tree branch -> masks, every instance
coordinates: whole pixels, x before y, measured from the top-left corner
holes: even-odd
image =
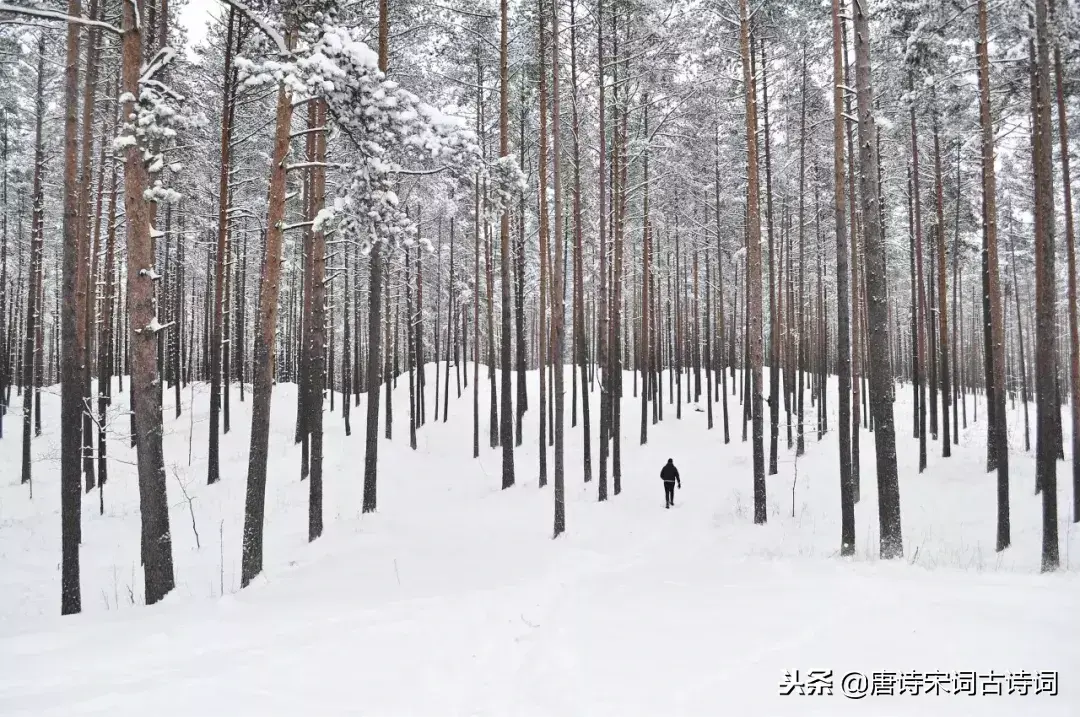
[[[88,18],[71,16],[60,12],[33,7],[19,6],[0,2],[0,12],[5,12],[67,22],[95,27],[109,31],[119,36],[123,34],[121,30],[115,26],[105,22],[93,20]]]
[[[252,10],[238,0],[220,0],[225,4],[235,9],[256,24],[259,28],[276,46],[279,53],[283,56],[288,56],[290,53],[286,43],[283,37]]]

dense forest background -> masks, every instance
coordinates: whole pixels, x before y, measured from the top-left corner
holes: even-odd
[[[61,4],[0,3],[0,436],[22,444],[21,482],[33,491],[32,441],[41,433],[40,393],[60,384],[64,613],[78,612],[82,495],[97,490],[100,511],[108,500],[109,440],[130,440],[137,453],[146,602],[156,602],[174,587],[162,438],[162,396],[198,385],[210,392],[206,482],[246,480],[242,583],[262,571],[269,415],[275,384],[298,384],[295,440],[304,447],[299,477],[310,482],[309,540],[323,532],[324,412],[341,412],[345,433],[365,432],[363,512],[377,510],[380,441],[411,441],[429,423],[472,420],[472,454],[501,450],[501,485],[552,480],[555,537],[564,531],[566,473],[592,483],[601,502],[620,494],[623,441],[645,444],[656,423],[701,408],[724,441],[753,441],[754,522],[765,522],[766,477],[782,458],[835,431],[840,452],[841,554],[854,552],[854,505],[877,485],[882,558],[903,555],[897,450],[919,450],[920,468],[947,459],[968,423],[985,425],[986,470],[997,475],[997,550],[1010,547],[1009,451],[1035,451],[1043,509],[1042,569],[1059,567],[1057,468],[1071,439],[1072,520],[1080,520],[1080,383],[1071,158],[1078,150],[1080,27],[1071,2],[727,2],[715,0],[411,0],[223,3],[210,8],[205,38],[193,44],[178,17],[200,16],[173,0],[71,0]],[[247,475],[221,475],[218,447],[236,401],[253,402]],[[399,380],[409,383],[409,416],[392,416],[391,389]],[[901,391],[914,402],[913,421],[896,426],[892,407]],[[1023,408],[1022,439],[1007,436],[1006,406]],[[514,460],[523,441],[540,443],[538,465]],[[450,417],[450,393],[473,396],[471,411]],[[859,451],[874,451],[877,475],[860,475]],[[583,454],[564,451],[565,432],[583,433]],[[539,412],[539,435],[522,435],[522,416]]]

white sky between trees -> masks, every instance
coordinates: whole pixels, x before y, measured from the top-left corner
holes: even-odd
[[[207,35],[208,25],[212,18],[218,16],[222,4],[217,0],[188,0],[179,13],[179,22],[187,32],[188,44],[186,50],[190,59],[193,48],[204,41]]]

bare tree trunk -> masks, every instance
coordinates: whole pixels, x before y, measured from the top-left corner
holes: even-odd
[[[302,238],[297,247],[300,270],[296,279],[300,284],[299,306],[295,310],[291,308],[289,324],[292,328],[287,331],[286,352],[286,364],[294,374],[297,390],[297,398],[294,442],[301,444],[300,481],[307,480],[310,470],[310,434],[308,425],[309,407],[312,388],[310,323],[313,319],[313,273],[314,269],[313,248],[313,228],[309,225],[303,228]],[[313,130],[315,126],[314,109],[309,103],[304,158],[311,166],[303,170],[303,177],[301,181],[303,216],[308,222],[313,219],[313,192],[316,146]],[[295,355],[295,361],[289,361],[289,354]],[[297,302],[290,301],[291,307],[296,307]]]
[[[1080,395],[1080,334],[1078,330],[1075,245],[1075,241],[1070,164],[1068,145],[1069,134],[1064,89],[1064,69],[1059,46],[1054,46],[1054,57],[1057,107],[1061,148],[1062,175],[1064,194],[1065,240],[1067,248],[1068,274],[1068,297],[1071,404],[1070,409],[1073,473],[1073,523],[1080,523]]]
[[[538,350],[539,396],[539,486],[544,487],[547,483],[547,368],[549,356],[547,307],[548,295],[548,217],[547,194],[547,97],[546,36],[547,11],[543,0],[538,1],[539,43],[538,51],[539,69],[539,127],[540,131],[538,164],[539,208],[539,252],[540,256]],[[601,473],[601,501],[606,488],[602,468]],[[603,149],[601,149],[601,182],[603,182]],[[600,220],[601,245],[603,241],[604,222]],[[603,106],[601,102],[601,119],[603,115]]]
[[[61,531],[62,555],[61,580],[61,613],[65,615],[81,612],[79,574],[79,546],[81,539],[80,469],[82,412],[82,384],[78,350],[66,350],[61,355]],[[63,342],[66,347],[76,347],[79,318],[78,291],[78,187],[77,183],[78,143],[78,78],[80,27],[75,23],[67,23],[65,86],[63,224],[63,305],[60,314]],[[68,0],[68,16],[81,16],[80,0]],[[125,6],[125,19],[129,11]],[[30,391],[29,384],[23,391]]]
[[[1029,401],[1027,363],[1026,365],[1026,344],[1020,298],[1017,271],[1017,260],[1015,252],[1015,244],[1010,230],[1009,239],[1010,261],[1012,277],[1013,294],[1015,301],[1017,324],[1016,332],[1017,338],[1014,356],[1014,368],[1018,362],[1020,377],[1019,381],[1021,398],[1024,414],[1024,432],[1025,452],[1030,452],[1030,427],[1028,407]],[[1008,392],[1008,385],[1002,387],[1002,398],[1003,402]],[[1015,408],[1015,389],[1013,395],[1013,404]],[[1038,485],[1035,492],[1039,492]]]
[[[918,149],[915,108],[913,103],[910,108],[912,160],[912,180],[913,192],[911,196],[914,221],[914,236],[918,301],[918,316],[916,324],[918,332],[920,379],[919,418],[920,454],[919,461],[919,472],[926,470],[926,438],[927,434],[926,415],[927,398],[925,373],[929,363],[927,345],[926,327],[929,322],[927,318],[927,306],[923,273],[923,247]],[[912,83],[909,76],[909,90]]]
[[[833,50],[834,169],[836,257],[837,265],[837,368],[839,383],[839,436],[842,527],[841,555],[853,555],[855,550],[854,493],[852,477],[850,434],[851,430],[850,409],[851,395],[849,319],[849,288],[848,245],[846,219],[844,138],[845,134],[844,104],[841,19],[840,0],[832,0]]]
[[[578,101],[575,0],[570,0],[571,84],[573,96],[571,105],[572,123],[572,145],[574,172],[572,201],[574,245],[574,265],[573,269],[574,293],[573,319],[574,323],[574,360],[580,371],[583,431],[583,473],[585,483],[592,480],[591,442],[591,426],[585,318],[584,306],[583,255],[581,206],[580,155]]]
[[[210,392],[209,441],[207,464],[208,474],[208,484],[216,483],[220,478],[219,456],[221,395],[222,351],[222,338],[224,302],[224,275],[228,240],[229,204],[229,177],[231,149],[231,111],[232,93],[231,88],[234,21],[234,11],[230,8],[227,27],[223,81],[223,102],[220,141],[221,163],[219,174],[219,194],[217,248],[215,270],[214,317],[210,350],[211,361]]]
[[[381,385],[382,335],[382,323],[381,304],[383,289],[384,242],[373,241],[369,255],[369,276],[368,349],[366,377],[367,404],[365,439],[364,481],[362,507],[362,513],[374,512],[377,507],[377,474],[379,403]],[[385,75],[388,65],[388,0],[379,0],[379,21],[378,38],[379,68]]]
[[[723,255],[721,244],[719,165],[719,150],[717,146],[717,156],[714,162],[714,206],[717,240],[717,258],[718,296],[717,301],[719,312],[719,338],[717,355],[718,363],[718,373],[720,374],[724,431],[724,442],[726,446],[730,441],[727,378],[723,359],[724,353],[724,333],[726,329],[724,306],[724,288]],[[717,145],[719,141],[719,127],[717,133]]]
[[[426,421],[426,380],[424,368],[425,360],[424,344],[423,297],[423,281],[422,252],[418,251],[417,255],[416,276],[416,306],[415,319],[412,323],[415,346],[411,345],[409,350],[414,352],[414,363],[417,368],[417,392],[416,405],[417,427],[422,426]],[[418,241],[420,234],[420,207],[418,207],[417,220]],[[331,354],[333,349],[333,342],[331,337]]]
[[[612,172],[618,176],[612,209],[614,216],[614,244],[611,289],[611,338],[609,348],[613,383],[611,389],[612,491],[615,496],[621,494],[621,399],[623,395],[623,363],[624,353],[623,338],[624,296],[623,292],[624,274],[624,250],[626,203],[628,138],[627,133],[628,98],[624,95],[621,107],[620,102],[618,75],[613,76],[613,103],[618,113],[615,130],[616,137]],[[626,60],[618,54],[617,12],[612,12],[613,21],[614,55],[626,67]]]
[[[774,233],[772,191],[770,126],[769,121],[768,77],[765,37],[761,41],[762,106],[764,129],[764,147],[766,182],[766,215],[769,250],[769,301],[770,323],[769,365],[770,371],[770,392],[768,402],[770,409],[770,445],[768,475],[777,474],[777,461],[779,422],[779,364],[780,342],[780,312],[778,308],[778,287],[776,279],[777,266]],[[756,155],[752,160],[757,162]]]
[[[514,485],[514,430],[511,341],[511,262],[509,208],[503,207],[500,219],[501,300],[501,422],[499,434],[502,447],[502,488],[506,489]],[[500,9],[501,20],[500,25],[500,158],[509,157],[508,103],[509,99],[508,61],[507,53],[508,17],[507,0],[501,0]]]
[[[945,253],[944,204],[940,149],[940,145],[935,97],[934,120],[934,148],[937,237],[937,263],[938,311],[940,366],[942,446],[942,457],[951,457],[951,438],[949,420],[949,404],[952,399],[949,370],[948,312]]]
[[[609,446],[611,402],[610,392],[611,384],[610,367],[608,361],[609,326],[608,317],[608,293],[607,232],[609,206],[606,210],[608,168],[607,167],[606,110],[604,69],[605,69],[603,32],[604,22],[603,12],[604,0],[598,0],[597,40],[598,60],[597,67],[599,91],[598,113],[599,153],[598,190],[599,267],[600,281],[598,316],[598,349],[597,362],[601,369],[601,387],[599,438],[599,475],[598,498],[601,502],[607,499],[608,489],[607,479],[608,473],[607,459]]]
[[[116,209],[118,188],[117,165],[112,163],[110,184],[111,188],[107,218],[106,248],[105,253],[101,319],[102,329],[98,344],[99,359],[98,376],[99,386],[98,467],[99,508],[103,514],[103,487],[108,478],[107,455],[106,417],[108,408],[111,404],[111,385],[114,332],[113,328],[116,285],[115,227],[116,223]],[[176,385],[179,386],[179,374]],[[114,133],[116,122],[113,121]],[[183,293],[181,285],[179,293]]]
[[[553,334],[555,421],[553,427],[555,443],[554,448],[554,495],[555,509],[553,537],[557,538],[565,529],[564,434],[564,326],[565,309],[564,302],[564,252],[555,250],[553,306],[552,312]],[[554,203],[554,234],[558,241],[562,241],[564,216],[563,214],[560,133],[559,42],[559,0],[552,1],[552,128]]]
[[[640,364],[642,379],[640,436],[639,440],[641,445],[646,444],[648,439],[648,412],[650,367],[649,354],[649,321],[650,317],[649,304],[651,233],[649,198],[649,148],[647,143],[644,152],[644,198],[643,202],[641,308],[641,334],[639,338]],[[646,91],[642,101],[644,108],[644,134],[648,143],[648,95]],[[710,398],[709,407],[709,428],[712,428]]]
[[[406,315],[406,370],[408,374],[409,398],[409,428],[410,448],[416,450],[417,446],[416,437],[416,430],[418,422],[417,410],[417,377],[415,371],[415,354],[414,350],[415,342],[414,334],[415,328],[415,316],[413,304],[413,294],[410,282],[411,275],[410,247],[404,247],[404,268],[405,276],[403,288],[405,293]]]
[[[92,361],[90,340],[94,307],[93,307],[90,269],[92,260],[90,240],[91,224],[91,203],[94,112],[97,86],[99,30],[91,27],[87,34],[86,68],[84,75],[84,89],[82,131],[82,152],[78,202],[79,221],[78,230],[79,259],[76,290],[79,311],[76,348],[78,352],[83,383],[82,406],[82,468],[87,493],[95,487],[95,466],[93,454],[93,410],[91,400]],[[89,19],[98,19],[98,0],[90,0]]]
[[[454,282],[455,236],[454,217],[450,216],[450,261],[448,283],[448,298],[447,321],[446,348],[445,352],[446,360],[445,380],[443,386],[443,422],[446,423],[448,419],[448,412],[451,352],[453,351],[454,360],[457,365],[457,349],[454,341],[453,332],[456,326],[454,310],[455,305],[456,287]],[[453,350],[450,344],[454,343]],[[460,382],[459,384],[459,397],[460,395]]]
[[[806,330],[809,325],[805,318],[808,308],[805,301],[804,261],[805,193],[806,130],[806,97],[807,71],[806,50],[805,45],[802,49],[802,67],[800,93],[799,184],[799,314],[798,341],[797,431],[796,442],[796,457],[805,454],[804,407],[804,377],[807,367],[807,342]]]
[[[499,402],[499,393],[496,378],[496,337],[494,319],[494,279],[491,232],[489,223],[485,220],[484,225],[485,269],[485,276],[487,320],[487,355],[490,405],[489,440],[489,446],[493,449],[500,446]],[[484,180],[483,201],[486,206],[488,202],[487,181]]]
[[[953,245],[953,284],[952,301],[954,314],[952,325],[952,361],[954,376],[952,395],[953,443],[958,445],[959,433],[959,406],[963,388],[962,352],[960,346],[962,334],[959,330],[962,323],[962,306],[960,300],[960,275],[959,268],[961,216],[960,218],[962,190],[960,176],[960,146],[958,142],[956,162],[956,206],[955,229]],[[963,421],[966,430],[966,414]]]
[[[1036,335],[1036,400],[1037,404],[1036,465],[1037,484],[1043,493],[1043,525],[1042,568],[1044,572],[1057,570],[1060,565],[1057,518],[1056,462],[1058,446],[1056,442],[1060,410],[1056,392],[1057,357],[1055,343],[1056,335],[1055,213],[1052,168],[1052,120],[1050,74],[1050,43],[1046,0],[1034,0],[1037,55],[1032,121],[1034,130],[1033,165],[1035,192]]]
[[[149,203],[143,196],[150,182],[142,155],[144,148],[133,142],[125,152],[125,211],[128,263],[128,299],[132,337],[131,356],[131,393],[133,401],[142,524],[142,554],[145,579],[145,596],[147,604],[157,603],[175,586],[173,570],[162,437],[161,398],[158,369],[157,306],[154,283],[156,277]],[[128,2],[123,8],[124,28],[122,76],[124,93],[129,98],[140,96],[141,48],[141,32],[136,19],[136,8]],[[124,105],[124,117],[130,117],[136,111],[130,98]],[[72,359],[65,351],[65,361]]]
[[[0,172],[0,244],[0,438],[3,438],[3,420],[6,416],[10,397],[11,369],[10,361],[12,353],[11,336],[11,318],[8,314],[7,295],[8,278],[7,274],[8,258],[7,250],[9,241],[8,228],[8,167],[9,145],[9,119],[6,111],[3,117],[3,132],[0,136],[0,164],[3,168]]]
[[[849,287],[850,305],[850,355],[852,396],[851,411],[851,478],[853,502],[858,503],[861,496],[860,473],[860,352],[861,330],[860,322],[859,239],[859,227],[856,212],[857,197],[855,188],[856,158],[853,146],[853,132],[850,122],[844,121],[844,127],[847,144],[847,205],[849,216],[849,250],[850,282]],[[851,83],[847,31],[847,22],[841,24],[842,54],[844,85],[850,87]],[[844,116],[851,116],[851,93],[844,92]],[[848,7],[841,1],[841,14],[846,15]]]
[[[286,165],[289,152],[292,111],[292,93],[282,84],[278,89],[275,131],[270,178],[266,241],[261,273],[258,326],[254,347],[252,421],[243,536],[241,586],[246,587],[262,570],[263,536],[269,426],[274,370],[274,360],[285,213]],[[291,49],[295,33],[296,17],[291,13],[286,16],[286,41]]]
[[[987,384],[988,421],[990,425],[988,440],[988,458],[992,456],[997,470],[997,552],[1010,546],[1009,469],[1004,389],[1005,385],[1003,319],[997,255],[997,231],[994,144],[994,132],[990,95],[987,0],[978,0],[978,39],[977,48],[979,72],[982,182],[983,196],[983,233],[986,246],[984,275],[987,281],[986,302],[989,306],[990,322],[995,340],[985,361],[992,367],[993,386]]]
[[[892,400],[894,382],[889,355],[886,258],[884,237],[881,230],[877,179],[879,158],[877,152],[869,46],[869,26],[863,3],[854,1],[854,19],[859,142],[860,152],[862,212],[866,253],[865,275],[869,299],[870,408],[873,416],[878,490],[880,545],[880,554],[883,559],[900,558],[903,554],[900,500],[898,482]]]
[[[707,427],[710,431],[713,427],[713,399],[712,360],[712,290],[711,263],[708,252],[705,252],[705,298],[704,357],[707,409]]]
[[[29,485],[32,494],[32,467],[31,452],[34,373],[37,357],[38,324],[42,320],[43,308],[40,301],[42,266],[43,262],[44,196],[43,191],[45,164],[43,136],[43,125],[45,112],[44,85],[44,68],[46,44],[46,35],[43,31],[39,37],[35,108],[35,143],[33,185],[31,197],[32,210],[29,272],[25,305],[25,335],[22,367],[23,417],[21,483]],[[78,494],[78,476],[76,476],[76,490]]]
[[[515,354],[517,398],[515,433],[515,446],[521,446],[523,441],[523,416],[527,409],[527,386],[526,381],[527,369],[524,307],[525,267],[525,223],[526,219],[525,200],[525,192],[520,192],[519,197],[519,206],[517,220],[518,235],[515,250]],[[525,106],[525,81],[520,83],[519,146],[519,166],[524,172],[526,147],[525,128],[526,123]]]
[[[342,277],[343,283],[343,304],[342,319],[343,337],[341,366],[342,388],[342,413],[346,437],[351,436],[351,397],[354,390],[353,355],[351,331],[351,303],[357,300],[354,293],[354,286],[351,281],[349,266],[349,249],[345,247],[342,251],[343,265]]]
[[[311,279],[312,295],[311,316],[307,323],[309,336],[303,348],[310,352],[308,363],[310,374],[308,381],[309,394],[306,403],[306,426],[310,439],[309,522],[308,535],[309,542],[321,536],[323,529],[323,485],[322,481],[323,443],[323,397],[326,367],[325,347],[326,321],[326,284],[325,277],[326,251],[325,236],[319,228],[312,231],[310,259],[312,266]],[[312,199],[310,209],[312,220],[319,215],[325,205],[325,172],[326,142],[325,131],[313,131],[315,166],[312,173]],[[308,106],[315,129],[323,128],[326,123],[327,110],[324,102],[318,101]]]
[[[479,373],[480,327],[479,301],[480,289],[480,255],[482,247],[480,233],[480,199],[479,174],[474,181],[474,261],[473,306],[473,375],[474,379],[473,394],[473,458],[479,458]],[[476,58],[477,74],[477,135],[482,137],[480,133],[482,109],[482,90],[483,84],[478,45]]]
[[[767,521],[762,409],[762,325],[759,189],[757,162],[757,110],[753,76],[751,70],[750,15],[747,0],[740,0],[740,40],[745,98],[748,166],[747,207],[747,270],[749,330],[747,337],[752,377],[751,395],[746,398],[752,405],[754,496],[754,524],[763,524]]]

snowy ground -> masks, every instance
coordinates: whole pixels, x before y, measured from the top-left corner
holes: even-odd
[[[249,590],[237,591],[250,405],[233,394],[232,432],[223,440],[222,483],[204,485],[208,398],[204,386],[183,392],[184,416],[175,421],[167,393],[166,451],[177,588],[161,606],[142,607],[137,485],[119,417],[102,517],[96,493],[83,498],[82,616],[59,618],[58,397],[44,396],[44,435],[35,441],[34,499],[19,481],[19,405],[8,416],[0,446],[0,715],[334,715],[417,716],[946,715],[1080,715],[1080,528],[1070,522],[1069,464],[1059,464],[1062,573],[1039,575],[1040,499],[1033,495],[1034,456],[1023,452],[1021,413],[1011,426],[1013,546],[1001,556],[994,551],[995,479],[983,471],[985,423],[971,423],[948,461],[932,442],[929,471],[917,474],[917,444],[910,436],[910,388],[900,391],[897,405],[905,561],[879,563],[872,433],[862,432],[863,495],[857,509],[857,556],[840,560],[836,437],[808,435],[807,453],[796,465],[781,428],[780,474],[769,478],[768,526],[753,526],[749,443],[741,443],[741,414],[732,401],[732,444],[723,445],[720,410],[712,433],[705,430],[705,413],[686,407],[680,422],[669,405],[646,446],[637,445],[639,405],[626,383],[623,493],[598,505],[595,482],[582,483],[581,429],[568,430],[567,535],[552,542],[552,488],[537,488],[536,377],[533,373],[525,445],[517,451],[518,484],[499,491],[500,454],[487,448],[487,383],[481,368],[481,460],[471,459],[471,391],[451,401],[450,421],[420,428],[416,452],[408,448],[408,383],[400,381],[395,396],[395,440],[380,447],[379,513],[361,517],[364,406],[354,410],[354,435],[345,438],[339,413],[326,416],[326,536],[307,544],[307,485],[298,480],[299,449],[292,442],[296,387],[278,386],[273,405],[265,573]],[[1000,674],[1004,694],[1023,683],[1020,673],[1058,672],[1057,695],[999,696],[871,695],[856,701],[841,695],[841,677],[849,673],[978,673],[978,694]],[[779,696],[786,671],[832,670],[834,696]],[[665,511],[658,470],[672,456],[684,479],[675,510]],[[835,426],[835,390],[829,396]]]

